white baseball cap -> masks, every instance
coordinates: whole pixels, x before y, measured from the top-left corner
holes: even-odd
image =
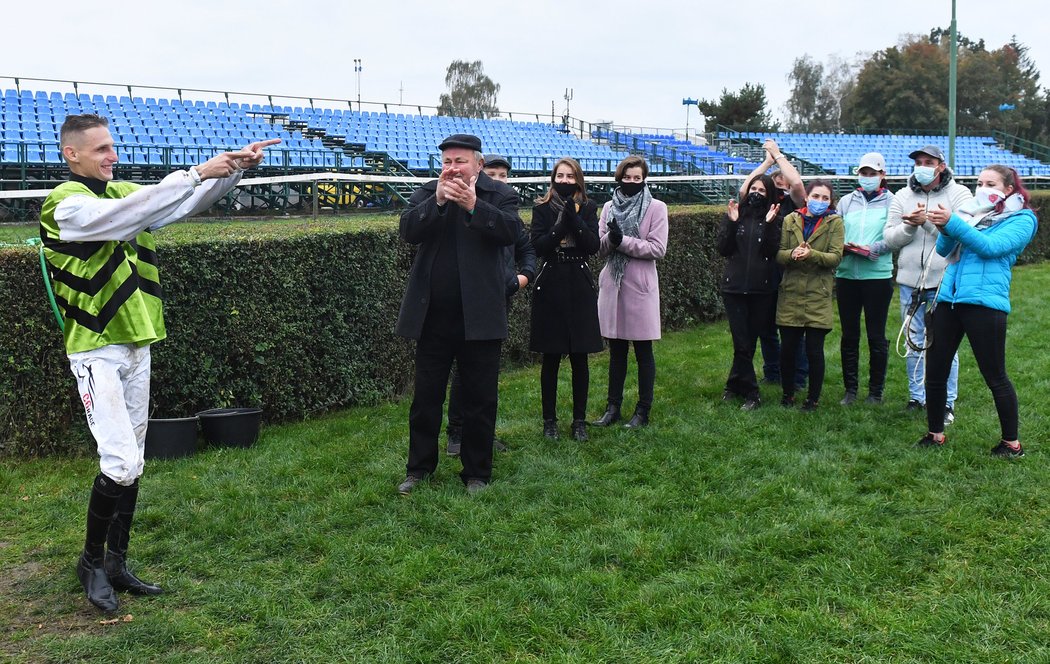
[[[867,167],[877,171],[885,172],[885,159],[880,153],[872,152],[864,155],[860,160],[858,169]]]

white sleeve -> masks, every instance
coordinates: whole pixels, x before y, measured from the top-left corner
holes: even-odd
[[[69,196],[56,206],[55,217],[61,241],[91,241],[130,240],[145,229],[163,226],[206,209],[240,181],[240,171],[227,178],[209,180],[199,186],[188,171],[175,171],[155,185],[142,187],[123,199],[100,199],[85,195]]]
[[[243,171],[238,171],[225,178],[219,178],[207,180],[195,189],[190,197],[182,202],[174,211],[167,216],[150,224],[148,228],[154,230],[180,220],[194,216],[208,209],[238,184],[242,176]]]

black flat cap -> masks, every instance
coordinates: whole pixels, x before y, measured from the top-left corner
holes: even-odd
[[[928,145],[909,153],[909,159],[915,159],[917,155],[924,154],[935,158],[941,161],[945,161],[943,152],[940,147],[933,145]]]
[[[511,165],[507,159],[501,155],[493,153],[484,155],[484,167],[496,167],[501,166],[505,168],[509,171],[511,170]]]
[[[442,141],[438,148],[440,150],[458,147],[480,152],[482,145],[480,138],[476,136],[468,134],[453,134]]]

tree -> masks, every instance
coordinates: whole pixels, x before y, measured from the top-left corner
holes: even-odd
[[[881,129],[906,130],[911,129],[943,134],[947,128],[948,100],[949,47],[948,30],[938,28],[923,36],[911,35],[895,46],[876,53],[863,64],[852,90],[843,98],[842,125],[857,131]],[[1045,92],[1039,87],[1039,72],[1028,56],[1028,48],[1014,39],[999,49],[987,51],[984,40],[973,41],[960,34],[958,57],[957,124],[959,131],[987,134],[997,130],[1033,139],[1045,137],[1048,102]]]
[[[815,132],[834,132],[840,130],[841,101],[850,91],[854,83],[853,65],[841,57],[831,56],[826,66],[816,62],[807,53],[794,61],[792,70],[787,77],[792,86],[791,96],[785,106],[788,117],[788,128],[792,131]]]
[[[792,87],[792,92],[786,104],[787,116],[787,127],[789,131],[802,132],[810,132],[812,126],[823,122],[823,109],[818,110],[818,98],[823,76],[823,65],[814,61],[809,55],[805,54],[794,61],[792,69],[787,77]]]
[[[779,125],[772,122],[771,115],[767,110],[764,85],[746,83],[738,93],[732,93],[723,87],[720,100],[716,103],[712,101],[702,100],[698,102],[698,108],[707,118],[706,131],[711,132],[716,130],[718,124],[735,129],[764,129],[779,130]]]
[[[946,52],[924,38],[916,38],[912,41],[877,52],[862,66],[852,90],[843,101],[842,125],[862,132],[880,129],[912,129],[942,134],[947,124],[948,59]]]
[[[493,82],[483,71],[483,64],[480,60],[471,62],[454,60],[447,69],[445,80],[448,92],[440,95],[437,115],[480,118],[485,119],[499,115],[497,96],[501,86]]]

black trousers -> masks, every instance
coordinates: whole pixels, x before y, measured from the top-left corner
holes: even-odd
[[[888,312],[893,293],[893,278],[860,280],[837,278],[836,283],[836,293],[842,333],[840,345],[844,386],[847,392],[857,392],[859,387],[860,323],[863,313],[869,351],[869,369],[868,392],[874,396],[882,396],[885,382],[889,352],[889,344],[886,335]]]
[[[458,429],[462,429],[463,422],[462,401],[462,378],[458,369],[458,365],[454,364],[451,374],[449,391],[448,396],[448,404],[447,413],[449,430]]]
[[[463,422],[461,457],[463,469],[460,475],[464,482],[471,479],[490,480],[492,469],[492,451],[498,396],[498,384],[501,340],[467,341],[463,339],[462,328],[447,327],[428,318],[416,347],[415,364],[415,391],[409,414],[410,437],[407,470],[409,474],[424,475],[431,474],[436,470],[439,457],[438,440],[451,367],[454,360],[462,376]]]
[[[795,327],[781,326],[781,382],[784,395],[793,398],[795,390],[794,376],[795,370],[795,359],[797,351],[804,338],[806,355],[809,365],[808,400],[819,403],[825,372],[824,341],[830,330],[807,327]]]
[[[774,324],[776,294],[742,294],[722,293],[733,345],[733,359],[725,389],[740,396],[757,398],[759,394],[758,380],[754,368],[754,357],[759,337]]]
[[[458,368],[458,364],[454,364],[451,376],[448,397],[448,406],[447,410],[448,424],[448,429],[461,429],[463,424],[462,389],[462,378]],[[511,303],[511,298],[507,297],[507,310],[510,311]]]
[[[987,385],[991,391],[1000,422],[1002,439],[1009,441],[1018,440],[1018,401],[1015,389],[1007,374],[1005,359],[1007,316],[1006,312],[977,305],[938,303],[934,310],[928,331],[932,338],[926,357],[926,384],[928,430],[933,433],[943,433],[947,391],[947,383],[952,361],[964,335],[968,338],[976,362]]]
[[[589,383],[589,374],[588,355],[584,353],[569,353],[572,377],[573,421],[586,419]],[[562,355],[545,353],[542,360],[541,373],[541,392],[542,414],[544,420],[557,420],[556,411],[558,376]]]
[[[638,386],[639,395],[637,409],[649,413],[653,404],[656,367],[652,340],[636,341],[609,339],[610,362],[609,367],[608,404],[620,407],[623,401],[623,394],[627,371],[628,345],[634,343],[636,361],[638,366]]]

